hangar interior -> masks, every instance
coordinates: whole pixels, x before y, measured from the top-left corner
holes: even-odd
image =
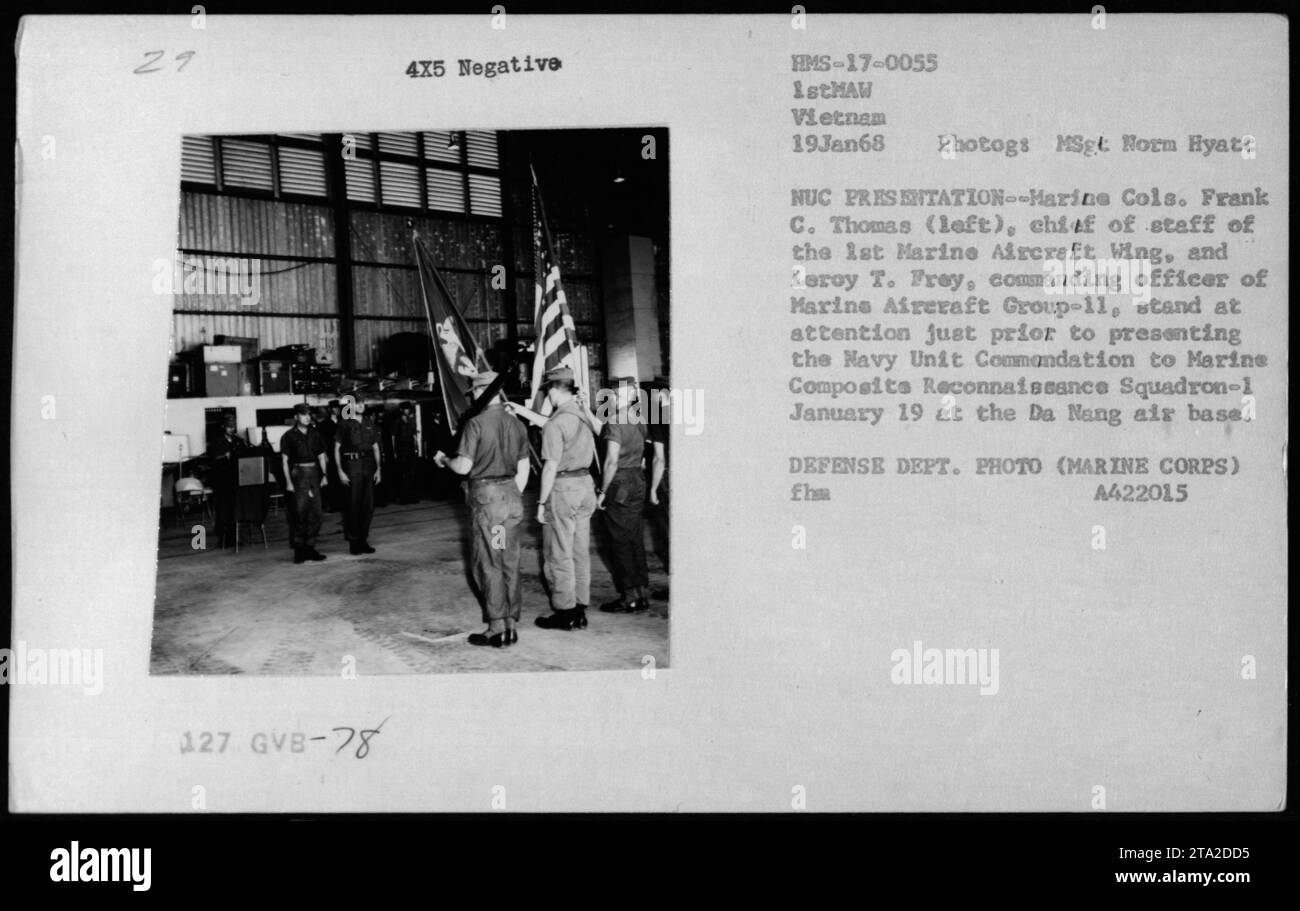
[[[633,615],[593,614],[589,629],[569,633],[536,629],[530,618],[549,609],[541,569],[536,470],[525,493],[522,560],[524,608],[519,646],[506,650],[464,648],[465,634],[482,627],[468,564],[468,516],[461,483],[431,458],[451,443],[413,247],[413,232],[430,252],[447,290],[493,369],[505,374],[508,399],[529,402],[540,223],[545,221],[578,341],[584,346],[593,391],[611,376],[633,375],[643,384],[670,373],[668,135],[664,129],[368,132],[183,137],[177,258],[171,275],[174,309],[162,451],[157,589],[151,671],[158,674],[337,674],[346,655],[362,674],[639,668],[645,654],[668,663],[668,523],[647,517],[645,541],[654,599],[649,610]],[[291,563],[278,447],[295,405],[326,406],[345,395],[365,403],[381,434],[383,460],[371,535],[374,555],[348,553],[333,492],[321,492],[326,512],[318,549],[329,559],[305,565]],[[207,456],[231,416],[248,455],[264,456],[240,482],[239,522],[218,535]],[[414,404],[419,450],[410,490],[400,490],[391,467],[394,428],[401,402]],[[592,601],[613,595],[599,512],[592,522]]]

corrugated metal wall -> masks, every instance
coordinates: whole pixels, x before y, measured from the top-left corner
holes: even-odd
[[[371,316],[425,318],[418,274],[413,268],[354,266],[354,308],[357,317]],[[490,272],[467,273],[443,272],[442,276],[458,308],[471,324],[477,320],[505,321],[506,317],[504,291],[490,288]]]
[[[307,344],[317,348],[319,357],[329,359],[328,363],[337,363],[338,321],[334,319],[280,316],[248,316],[204,314],[175,314],[174,319],[174,352],[178,353],[200,345],[213,344],[217,335],[228,335],[258,339],[262,350],[293,344]]]
[[[354,332],[357,362],[383,367],[375,358],[379,341],[398,331],[427,331],[408,216],[355,210],[351,215],[353,260],[359,264],[353,266]],[[410,217],[413,226],[441,269],[449,291],[481,346],[488,348],[498,339],[507,337],[504,291],[490,288],[491,269],[504,260],[503,225],[426,217]],[[366,317],[407,317],[411,322],[377,321]]]
[[[425,319],[421,316],[420,320],[400,321],[380,321],[358,320],[354,325],[355,357],[358,365],[365,364],[365,369],[379,369],[382,363],[383,343],[392,335],[403,332],[428,333]]]
[[[351,216],[353,260],[414,265],[410,230],[405,222],[409,219],[441,269],[482,269],[504,261],[503,230],[499,223],[473,222],[398,214],[385,214],[367,211],[353,211]]]
[[[317,348],[318,357],[329,363],[339,362],[337,268],[333,263],[307,262],[289,257],[333,257],[335,250],[332,212],[328,206],[190,192],[182,192],[178,244],[180,250],[172,350],[179,352],[214,342],[218,334],[256,338],[262,350],[292,344],[307,344]],[[256,297],[245,299],[233,294],[206,294],[192,283],[212,282],[222,271],[237,266],[254,284]],[[240,254],[259,255],[242,259]],[[187,287],[200,293],[186,293]]]
[[[383,341],[397,332],[427,332],[409,228],[409,218],[443,272],[443,278],[480,344],[487,348],[511,335],[505,289],[491,287],[492,268],[505,262],[507,230],[515,247],[516,334],[523,339],[533,337],[533,269],[531,196],[524,166],[516,164],[502,186],[513,196],[515,225],[498,221],[355,209],[348,214],[353,266],[353,331],[351,340],[340,340],[338,266],[332,260],[337,252],[332,204],[244,197],[188,190],[182,192],[178,246],[182,252],[177,277],[214,274],[209,257],[256,255],[240,262],[256,282],[256,300],[245,300],[236,294],[186,293],[182,280],[175,301],[173,351],[182,352],[225,335],[257,338],[261,350],[297,343],[317,347],[319,357],[340,364],[340,343],[352,343],[356,370],[379,369]],[[564,230],[585,224],[585,213],[556,189],[551,220],[556,250],[580,339],[593,344],[592,367],[601,366],[600,316],[594,245],[583,230]]]
[[[181,196],[179,248],[227,252],[316,257],[333,257],[335,251],[332,215],[328,206],[187,192]]]
[[[290,259],[239,259],[239,254],[329,257],[334,255],[332,211],[326,206],[188,192],[182,194],[179,261],[173,345],[177,352],[212,342],[218,334],[257,338],[262,349],[291,344],[312,344],[320,355],[337,351],[339,326],[336,265]],[[422,301],[406,215],[357,211],[351,213],[353,260],[359,263],[353,270],[355,364],[359,371],[378,367],[382,342],[393,333],[426,330]],[[503,225],[414,216],[412,220],[424,243],[443,267],[448,288],[484,347],[508,336],[504,290],[490,288],[491,268],[504,260]],[[255,303],[233,294],[205,294],[201,286],[213,273],[216,255],[229,253],[256,283]],[[531,311],[531,286],[523,305]]]
[[[331,264],[281,260],[244,259],[230,257],[225,259],[228,264],[237,261],[238,267],[249,280],[256,296],[246,301],[236,294],[181,293],[175,300],[175,308],[182,311],[193,310],[212,312],[249,310],[251,315],[268,314],[303,314],[338,315],[337,268]],[[225,269],[215,261],[222,258],[212,257],[184,256],[181,260],[184,279],[177,290],[198,286],[206,282],[212,287],[232,287],[235,282],[227,282],[224,286],[213,284]]]

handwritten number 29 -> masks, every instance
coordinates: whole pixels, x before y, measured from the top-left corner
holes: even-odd
[[[166,50],[145,51],[145,62],[136,67],[133,71],[134,74],[144,74],[162,71],[163,67],[154,65],[165,56]],[[176,69],[177,73],[182,70],[196,53],[192,50],[179,53],[174,59],[181,62]]]

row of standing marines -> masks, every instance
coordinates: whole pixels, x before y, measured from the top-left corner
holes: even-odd
[[[569,631],[586,628],[591,586],[590,522],[598,508],[605,513],[619,597],[601,606],[603,612],[632,613],[649,609],[648,574],[644,541],[643,511],[648,497],[643,465],[647,431],[653,446],[649,502],[666,516],[668,506],[666,478],[668,414],[665,408],[655,410],[657,419],[646,424],[634,409],[638,388],[634,377],[614,377],[616,413],[603,423],[578,393],[572,369],[560,366],[544,374],[542,390],[553,410],[545,417],[497,396],[465,424],[455,455],[437,454],[437,463],[469,479],[468,499],[471,510],[472,571],[482,594],[486,631],[469,636],[470,645],[505,647],[517,642],[522,603],[519,567],[519,531],[530,464],[526,431],[516,417],[541,427],[541,475],[537,519],[543,526],[543,569],[550,595],[551,613],[535,619],[541,628]],[[607,446],[597,489],[591,473],[598,432]],[[485,394],[497,375],[487,371],[473,378],[473,394]],[[657,392],[668,389],[667,377],[657,377],[652,386]]]
[[[281,437],[279,475],[286,495],[291,544],[295,563],[316,562],[327,558],[316,549],[326,504],[343,512],[343,531],[353,555],[375,553],[368,539],[375,506],[376,487],[382,482],[381,430],[367,418],[365,404],[347,396],[329,409],[319,406],[314,410],[302,402],[294,407],[294,425]],[[257,451],[238,435],[233,415],[225,420],[222,434],[208,451],[214,462],[213,488],[217,532],[224,538],[235,522],[236,466],[239,458]],[[393,428],[392,443],[399,503],[415,503],[418,440],[413,403],[403,402]]]
[[[437,464],[467,478],[472,540],[472,573],[480,589],[487,631],[470,635],[470,644],[503,647],[517,642],[522,603],[519,567],[522,497],[530,472],[528,436],[520,417],[541,428],[541,485],[537,518],[543,526],[543,571],[550,593],[551,613],[537,618],[539,627],[570,631],[586,627],[591,585],[590,522],[597,509],[604,512],[620,597],[600,607],[606,612],[629,613],[648,610],[650,594],[644,539],[644,510],[647,500],[667,529],[668,489],[666,474],[669,418],[666,395],[648,423],[634,407],[639,389],[633,377],[614,378],[616,409],[610,421],[601,422],[578,392],[570,367],[559,367],[545,374],[542,389],[552,408],[548,418],[497,396],[464,424],[456,454],[437,453]],[[295,564],[327,559],[315,548],[322,524],[322,499],[333,479],[341,488],[333,499],[343,508],[345,536],[354,555],[375,553],[368,540],[376,485],[382,481],[380,430],[365,418],[365,405],[347,396],[340,406],[342,420],[337,422],[301,403],[294,408],[294,426],[281,437],[280,452]],[[413,404],[403,403],[392,435],[400,502],[413,502],[418,444]],[[220,465],[232,468],[242,443],[230,419],[213,451]],[[218,482],[217,524],[231,523],[233,504]],[[596,434],[606,443],[598,490],[592,475]],[[498,376],[489,371],[473,377],[472,395],[483,395]],[[648,494],[643,462],[647,438],[652,447]],[[662,395],[668,388],[668,377],[655,377],[651,394]]]

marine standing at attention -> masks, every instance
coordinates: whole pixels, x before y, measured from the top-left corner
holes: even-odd
[[[280,448],[287,494],[291,497],[292,508],[289,512],[291,541],[294,552],[294,562],[321,561],[327,558],[314,548],[322,525],[321,487],[328,484],[324,441],[311,423],[311,409],[303,402],[294,406],[295,425],[281,437]]]
[[[554,411],[546,418],[520,406],[507,406],[514,413],[542,426],[542,467],[538,519],[543,524],[544,574],[550,590],[552,613],[536,618],[537,625],[547,629],[570,630],[587,627],[586,611],[590,600],[590,521],[597,505],[591,471],[595,451],[593,429],[598,423],[577,394],[573,370],[568,367],[557,367],[544,374],[542,388]]]
[[[344,420],[338,429],[334,449],[336,461],[339,467],[340,482],[349,492],[344,502],[344,533],[350,544],[350,553],[354,555],[375,553],[375,549],[367,542],[375,506],[374,496],[375,486],[381,479],[380,432],[368,418],[364,402],[354,402],[344,409]]]
[[[620,592],[620,597],[601,606],[602,611],[620,613],[636,612],[648,609],[648,573],[644,541],[643,513],[646,496],[644,465],[646,434],[637,402],[637,386],[634,377],[620,377],[610,380],[616,387],[616,414],[605,424],[602,436],[606,444],[601,487],[597,497],[598,508],[603,508],[613,553],[615,582]]]

